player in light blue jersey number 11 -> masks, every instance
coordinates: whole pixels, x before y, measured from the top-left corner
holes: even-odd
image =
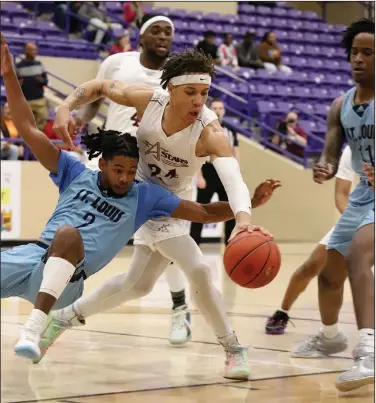
[[[375,84],[375,24],[372,20],[363,19],[352,24],[344,33],[343,44],[351,65],[352,73],[356,86],[334,101],[328,114],[328,130],[324,150],[314,169],[314,179],[318,184],[332,178],[336,173],[342,146],[346,140],[352,152],[352,168],[360,177],[360,182],[349,196],[349,203],[335,227],[327,245],[327,259],[324,267],[319,276],[319,302],[322,324],[320,332],[297,346],[292,352],[294,357],[317,358],[342,352],[347,348],[348,340],[338,326],[338,317],[343,298],[343,288],[347,275],[350,282],[360,339],[359,343],[353,351],[354,363],[353,367],[338,377],[336,383],[337,388],[342,391],[348,391],[374,382],[374,345],[375,299],[374,276],[372,272],[375,256],[375,239],[374,235],[375,215],[374,180],[375,152],[375,111],[374,106]]]
[[[139,155],[136,139],[129,134],[115,131],[100,131],[93,135],[85,135],[83,139],[91,158],[101,154],[99,172],[88,169],[77,159],[58,149],[36,126],[33,115],[23,95],[13,67],[11,55],[2,35],[1,38],[1,73],[4,79],[8,101],[18,133],[28,144],[39,161],[50,173],[50,177],[59,189],[59,201],[41,236],[40,241],[1,252],[1,298],[17,296],[34,303],[34,308],[22,330],[20,339],[15,348],[16,354],[37,362],[41,357],[39,343],[41,334],[45,328],[47,316],[52,308],[57,309],[70,305],[82,295],[84,280],[106,266],[127,243],[136,231],[149,219],[169,216],[185,220],[209,223],[223,221],[233,218],[233,213],[228,203],[220,202],[204,205],[181,199],[161,186],[149,183],[138,183],[134,181],[137,169]],[[273,191],[273,180],[259,186],[258,205],[262,204],[269,199]],[[265,231],[256,225],[253,230]]]

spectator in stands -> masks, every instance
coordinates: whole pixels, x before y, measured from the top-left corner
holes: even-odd
[[[261,60],[264,62],[264,66],[269,69],[275,71],[280,70],[287,73],[291,73],[292,72],[291,68],[287,66],[282,64],[282,60],[280,48],[278,47],[276,35],[274,32],[266,32],[261,42],[258,47],[258,54]]]
[[[124,18],[124,19],[128,24],[137,26],[139,28],[141,27],[142,19],[145,13],[144,9],[141,4],[141,2],[135,2],[131,1],[133,2],[126,2],[123,4]]]
[[[12,120],[8,103],[5,103],[1,111],[1,123],[0,127],[1,131],[1,140],[9,138],[18,138],[18,132]],[[17,160],[21,157],[23,157],[23,153],[24,149],[21,143],[9,142],[5,141],[1,141],[1,160]]]
[[[119,29],[123,28],[121,24],[117,23],[112,23],[101,8],[102,8],[101,2],[95,2],[87,1],[83,2],[79,10],[78,15],[83,18],[89,20],[90,24],[88,27],[88,31],[96,31],[96,35],[93,43],[101,44],[106,34],[107,30]]]
[[[117,38],[114,45],[110,48],[109,53],[111,55],[113,54],[126,52],[133,51],[132,44],[131,46],[129,35],[130,34],[126,33],[125,34]]]
[[[39,129],[43,130],[47,120],[48,112],[47,103],[44,94],[44,86],[46,86],[48,82],[46,73],[43,64],[38,60],[36,60],[38,49],[35,43],[29,42],[24,45],[24,58],[16,66],[16,70],[23,93],[30,106],[35,117],[36,122]]]
[[[273,135],[272,142],[274,145],[278,145],[282,148],[297,156],[302,157],[304,156],[304,148],[298,145],[306,146],[308,137],[304,130],[298,125],[298,114],[294,112],[289,112],[284,120],[278,122],[276,130],[288,136],[286,140],[277,135]],[[299,144],[296,144],[290,140],[294,140]]]
[[[243,41],[237,48],[237,52],[239,67],[244,67],[257,69],[265,67],[264,64],[258,56],[257,50],[254,45],[254,41],[255,33],[247,31],[244,36]]]
[[[238,62],[237,51],[234,45],[233,44],[233,38],[231,33],[225,33],[224,36],[224,43],[220,45],[219,50],[219,54],[221,61],[221,65],[223,66],[227,66],[235,68],[235,69],[238,68]]]
[[[213,63],[218,65],[222,63],[221,62],[218,52],[218,48],[216,44],[215,46],[216,33],[213,31],[206,31],[204,34],[204,39],[198,43],[196,47],[198,51],[202,51],[206,56],[211,56],[213,60]]]
[[[197,176],[197,186],[198,190],[197,197],[197,202],[202,203],[209,203],[216,192],[220,201],[229,201],[223,185],[212,163],[206,162],[202,167]],[[210,104],[210,108],[217,114],[219,122],[228,135],[229,141],[231,143],[234,157],[239,161],[240,155],[237,134],[227,128],[223,121],[226,112],[224,102],[218,98],[214,98]],[[190,234],[198,245],[201,243],[201,235],[203,224],[192,222]],[[225,221],[225,243],[227,243],[235,224],[235,220]]]
[[[80,2],[71,2],[61,1],[59,2],[53,2],[54,16],[54,21],[56,25],[60,28],[64,30],[66,29],[66,16],[67,10],[71,11],[72,13],[77,14],[80,7],[82,3]],[[69,31],[71,34],[75,33],[75,34],[81,31],[81,22],[76,18],[70,18]]]
[[[80,145],[76,146],[74,150],[69,150],[63,142],[60,142],[55,144],[57,148],[67,151],[81,161],[81,162],[86,164],[87,160],[88,162],[88,157],[86,153],[81,147]],[[54,131],[53,132],[53,127],[55,115],[55,110],[51,110],[49,115],[47,124],[46,124],[43,133],[51,140],[61,140],[59,136],[58,137]]]

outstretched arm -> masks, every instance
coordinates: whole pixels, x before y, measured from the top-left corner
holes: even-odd
[[[79,107],[99,100],[105,97],[116,103],[130,107],[135,107],[140,119],[151,98],[154,91],[152,87],[143,84],[129,85],[118,81],[108,80],[98,80],[94,79],[81,85],[74,90],[57,109],[53,128],[57,135],[67,144],[72,148],[71,137],[75,135],[75,123],[70,112]]]
[[[228,202],[215,202],[207,204],[201,204],[196,202],[184,200],[182,199],[176,210],[175,209],[171,217],[184,219],[188,221],[204,223],[212,223],[226,221],[234,218],[234,214]],[[275,189],[279,188],[281,184],[279,180],[268,179],[257,186],[251,202],[254,209],[268,202],[272,196]]]
[[[236,225],[232,235],[233,237],[237,233],[247,229],[252,225],[251,220],[251,198],[247,187],[241,175],[239,164],[233,156],[231,145],[227,135],[217,120],[211,123],[202,131],[200,144],[203,155],[209,155],[225,189],[228,197],[231,208],[234,213],[236,221]]]
[[[37,128],[34,116],[23,94],[13,66],[13,62],[12,57],[6,44],[4,36],[1,33],[1,74],[4,80],[8,102],[13,120],[19,135],[24,139],[31,149],[36,157],[42,165],[52,173],[56,173],[60,151],[47,137],[46,135]]]

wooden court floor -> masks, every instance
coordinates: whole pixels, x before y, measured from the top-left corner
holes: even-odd
[[[12,350],[18,337],[19,325],[24,323],[31,305],[16,298],[2,301],[1,334],[1,401],[5,403],[47,402],[64,403],[231,403],[235,402],[280,403],[370,403],[374,401],[374,388],[369,386],[346,394],[339,394],[334,385],[336,375],[351,366],[351,351],[358,337],[348,283],[341,315],[341,325],[351,341],[349,349],[338,356],[326,359],[294,359],[289,356],[291,346],[317,330],[320,324],[317,303],[317,286],[315,280],[297,302],[291,313],[293,325],[289,324],[287,334],[280,336],[264,335],[265,320],[279,305],[291,273],[308,256],[314,244],[285,244],[281,246],[283,260],[281,271],[273,283],[263,289],[253,290],[242,289],[229,281],[221,266],[220,250],[218,246],[205,246],[203,250],[206,259],[212,268],[213,281],[223,294],[228,312],[239,339],[244,344],[250,345],[249,358],[253,373],[251,382],[230,381],[222,377],[224,354],[211,331],[191,302],[194,340],[182,348],[171,347],[168,342],[170,326],[170,303],[169,290],[163,276],[151,294],[141,300],[131,302],[89,319],[86,326],[65,332],[39,365],[33,365],[16,357]],[[108,268],[87,281],[85,293],[96,287],[105,277],[126,271],[133,248],[128,248],[111,263]]]

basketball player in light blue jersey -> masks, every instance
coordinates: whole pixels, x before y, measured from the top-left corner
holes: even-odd
[[[100,131],[92,136],[86,135],[82,138],[91,158],[101,154],[99,172],[88,169],[77,159],[60,150],[37,128],[32,112],[23,95],[13,67],[11,56],[2,35],[1,40],[1,73],[4,79],[9,106],[19,135],[26,141],[39,161],[50,173],[50,177],[59,189],[59,201],[38,242],[11,249],[1,253],[1,298],[17,296],[32,302],[35,306],[21,332],[21,337],[15,348],[16,354],[38,362],[41,356],[39,341],[47,321],[47,315],[52,308],[57,309],[70,305],[82,295],[84,280],[105,267],[126,244],[136,231],[150,218],[169,216],[191,221],[206,222],[217,222],[233,218],[233,213],[228,203],[221,202],[204,205],[180,199],[169,191],[155,184],[134,182],[139,157],[136,139],[129,134],[112,131]]]
[[[374,40],[375,26],[373,21],[364,19],[351,25],[344,34],[343,43],[350,62],[356,86],[334,101],[328,115],[328,130],[324,150],[319,161],[314,169],[314,179],[318,184],[332,178],[336,173],[341,150],[345,139],[351,148],[353,170],[360,175],[360,182],[350,196],[348,205],[335,227],[327,246],[327,262],[319,277],[319,306],[323,325],[318,335],[312,337],[295,347],[291,354],[296,357],[318,358],[343,351],[347,348],[348,342],[346,337],[338,328],[338,316],[342,303],[344,282],[348,274],[352,292],[357,323],[361,340],[353,352],[354,366],[337,378],[336,385],[339,390],[346,391],[374,382],[374,330],[375,310],[374,277],[372,271],[374,263],[374,227],[375,215],[374,192],[375,140],[374,122],[375,116],[374,104],[375,72]]]

